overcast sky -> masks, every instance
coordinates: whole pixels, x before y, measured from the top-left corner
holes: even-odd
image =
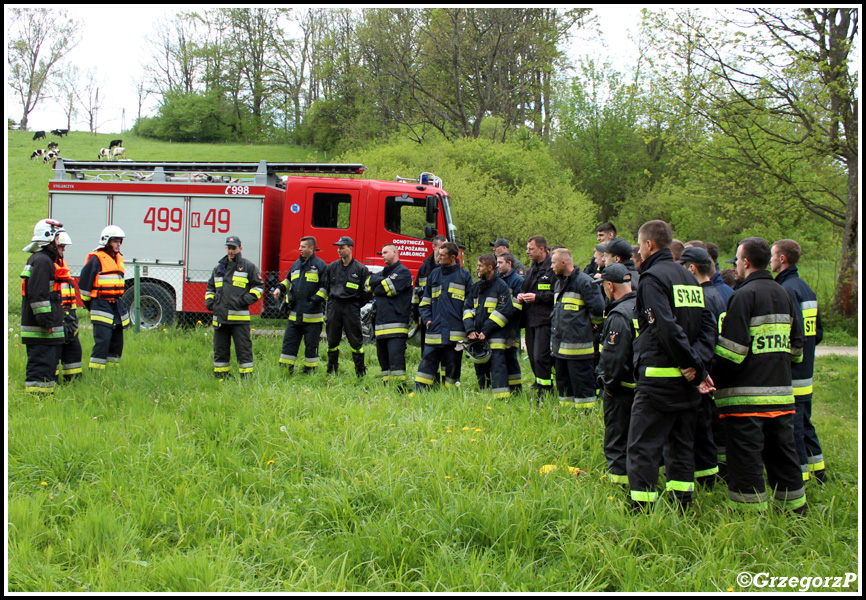
[[[138,102],[134,82],[142,78],[142,63],[150,52],[145,36],[152,35],[156,21],[171,18],[179,9],[206,10],[206,5],[131,5],[67,5],[70,16],[82,23],[79,45],[67,56],[67,62],[78,66],[82,73],[92,68],[100,85],[100,96],[104,100],[98,117],[100,133],[115,133],[132,127],[137,113]],[[611,61],[618,70],[628,69],[636,48],[628,39],[629,33],[636,34],[640,7],[633,4],[595,8],[602,34],[599,40],[585,32],[579,32],[575,45],[580,50],[570,52],[571,60],[591,49],[594,58]],[[52,99],[45,99],[29,116],[29,130],[65,128],[66,118],[58,103]],[[21,117],[21,106],[6,85],[6,117],[19,121]],[[87,130],[86,118],[82,115],[72,126],[73,130]],[[158,99],[148,98],[145,114],[153,114]]]

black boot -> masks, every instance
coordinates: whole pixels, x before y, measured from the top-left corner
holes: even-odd
[[[338,369],[339,351],[330,351],[329,349],[328,354],[327,374],[332,374],[336,375],[338,373]]]
[[[360,352],[353,352],[353,359],[356,373],[357,377],[362,377],[366,375],[366,369],[364,359],[364,354]]]

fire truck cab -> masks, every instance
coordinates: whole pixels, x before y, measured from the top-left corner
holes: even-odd
[[[338,259],[335,242],[344,235],[354,240],[354,257],[374,272],[385,267],[380,254],[383,244],[392,243],[399,248],[401,261],[415,276],[424,258],[432,252],[431,237],[440,233],[456,243],[456,230],[451,215],[450,200],[439,178],[427,172],[416,178],[385,181],[358,178],[366,169],[361,164],[294,163],[137,162],[102,163],[57,159],[54,179],[49,184],[49,217],[60,220],[76,241],[75,254],[66,257],[74,276],[81,272],[86,254],[97,245],[100,230],[109,224],[119,225],[126,234],[122,250],[126,266],[127,299],[130,306],[134,296],[133,275],[137,264],[141,283],[141,327],[160,327],[173,323],[177,313],[207,313],[204,304],[205,287],[212,270],[225,253],[224,244],[229,234],[241,238],[243,256],[259,265],[269,292],[298,257],[301,237],[316,237],[319,257],[328,263]],[[268,293],[250,311],[271,316]]]

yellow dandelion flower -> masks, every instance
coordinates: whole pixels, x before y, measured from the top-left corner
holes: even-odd
[[[391,427],[395,427],[396,425],[392,423],[388,426]]]
[[[451,431],[453,430],[450,429],[446,430],[446,433],[450,433],[449,434],[453,432]]]
[[[461,429],[464,431],[467,431],[471,429],[467,426],[465,426]]]
[[[47,486],[48,485],[47,482],[43,481],[39,484],[43,486]]]
[[[270,465],[275,464],[275,461],[273,460],[269,460],[267,463],[267,465]]]
[[[492,411],[492,407],[490,406],[486,406],[486,410],[490,411],[491,409]]]
[[[410,398],[414,398],[415,395],[414,392],[410,392],[407,397]]]
[[[435,439],[431,439],[430,442],[433,443],[437,442],[439,440]]]
[[[558,467],[555,465],[544,465],[539,469],[539,473],[543,475],[545,475],[551,472],[556,471]]]

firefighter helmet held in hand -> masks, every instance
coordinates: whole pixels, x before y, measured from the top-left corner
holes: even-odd
[[[103,247],[107,245],[110,239],[115,238],[121,239],[125,238],[125,234],[121,228],[115,225],[109,225],[102,230],[100,237],[99,246]]]
[[[476,339],[468,342],[464,342],[464,348],[470,360],[476,364],[482,364],[486,363],[490,360],[492,353],[489,343],[485,340]]]

